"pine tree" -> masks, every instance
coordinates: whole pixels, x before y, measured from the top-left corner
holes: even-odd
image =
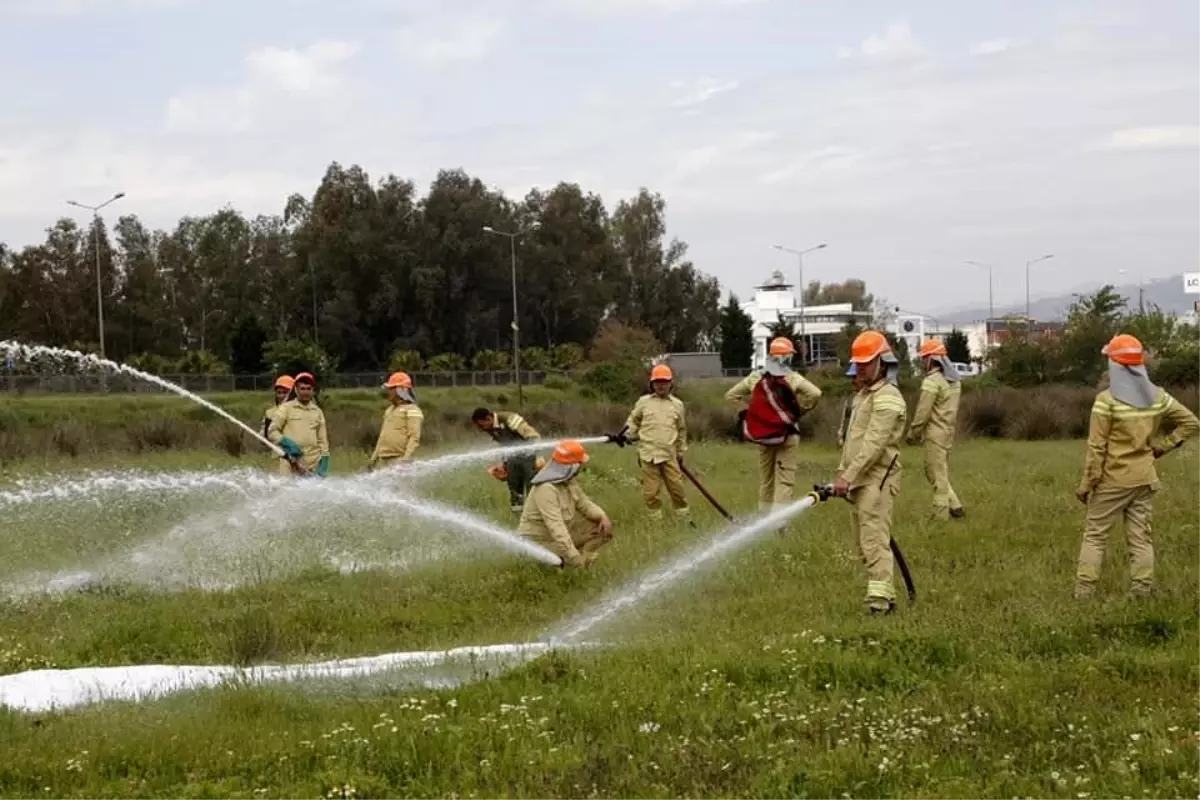
[[[721,338],[720,351],[722,366],[727,369],[749,368],[752,362],[753,350],[753,320],[741,307],[737,297],[731,293],[728,301],[720,313],[720,330]]]

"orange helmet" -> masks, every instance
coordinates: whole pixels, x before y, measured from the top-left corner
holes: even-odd
[[[650,379],[652,382],[657,381],[673,381],[673,373],[669,366],[665,364],[658,364],[653,367],[650,373]]]
[[[398,371],[392,373],[382,387],[390,389],[394,388],[413,389],[413,384],[411,377],[406,373],[402,371]]]
[[[779,357],[794,355],[796,351],[793,341],[789,338],[780,336],[774,339],[770,343],[768,353],[770,356]]]
[[[589,458],[582,444],[577,440],[565,440],[560,442],[553,452],[551,457],[553,461],[560,464],[569,466],[586,463]]]
[[[1112,338],[1108,344],[1102,349],[1102,353],[1116,363],[1126,366],[1139,366],[1144,364],[1144,349],[1142,343],[1135,337],[1129,334],[1118,334]]]
[[[920,357],[943,356],[947,355],[946,347],[942,341],[934,339],[927,339],[921,346],[919,352]]]
[[[851,363],[867,363],[884,354],[891,352],[891,347],[884,335],[877,331],[869,330],[861,333],[855,338],[851,346],[850,359]]]
[[[285,375],[280,375],[274,383],[274,388],[283,388],[290,391],[294,386],[295,381],[291,376]]]
[[[296,374],[294,382],[297,383],[306,382],[310,385],[315,386],[315,377],[310,373],[304,372]]]

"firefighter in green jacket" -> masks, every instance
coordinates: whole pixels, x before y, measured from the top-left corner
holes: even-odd
[[[503,446],[534,442],[540,439],[540,435],[520,414],[513,412],[493,412],[481,406],[472,413],[472,422],[481,431],[488,434],[494,441]],[[509,489],[511,510],[519,515],[524,507],[526,495],[536,470],[536,457],[533,451],[507,456],[503,462],[502,471],[494,468],[492,474],[503,474]]]

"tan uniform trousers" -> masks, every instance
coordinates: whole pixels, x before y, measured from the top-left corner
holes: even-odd
[[[867,584],[866,601],[873,605],[882,605],[895,600],[893,553],[890,546],[891,538],[890,532],[894,500],[899,490],[899,477],[894,471],[888,478],[881,490],[877,481],[852,489],[847,497],[852,505],[851,524],[852,532],[857,541],[862,561],[866,567],[868,580]]]
[[[277,471],[282,476],[292,477],[304,474],[298,471],[293,467],[292,462],[285,458],[277,458]],[[320,457],[318,453],[317,455],[301,457],[299,460],[300,465],[311,472],[316,470]]]
[[[792,500],[795,477],[798,462],[799,442],[798,437],[790,435],[784,444],[776,446],[759,445],[759,509],[784,506]]]
[[[685,495],[683,482],[684,477],[676,460],[670,460],[659,463],[640,461],[642,475],[642,484],[645,503],[652,517],[662,517],[661,489],[664,483],[676,514],[680,516],[688,516],[689,508]]]
[[[1130,564],[1131,593],[1137,595],[1149,594],[1153,588],[1154,556],[1151,525],[1153,497],[1158,488],[1156,484],[1130,488],[1098,486],[1088,497],[1085,530],[1080,550],[1075,593],[1077,597],[1091,596],[1100,578],[1109,532],[1123,518]]]
[[[925,476],[934,489],[933,500],[934,516],[948,520],[950,511],[962,508],[962,504],[950,482],[948,460],[950,449],[926,439],[924,446],[924,454]]]
[[[591,521],[578,514],[567,526],[573,542],[580,555],[580,562],[576,564],[568,563],[568,566],[586,566],[597,559],[599,549],[611,541],[613,537],[600,532],[598,523]],[[559,556],[564,562],[568,562],[568,554],[564,547],[547,533],[546,535],[530,534],[522,534],[528,539],[544,547]]]

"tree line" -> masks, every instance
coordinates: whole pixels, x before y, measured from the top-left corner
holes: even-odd
[[[1055,334],[1036,336],[1017,327],[1014,335],[994,349],[988,359],[994,381],[1010,386],[1025,387],[1048,383],[1095,385],[1106,373],[1106,361],[1100,354],[1102,348],[1117,332],[1129,333],[1139,337],[1150,356],[1151,377],[1162,385],[1191,387],[1200,383],[1200,331],[1153,305],[1134,311],[1127,308],[1127,302],[1112,285],[1106,285],[1093,294],[1078,297],[1069,308],[1065,324]]]
[[[509,238],[483,231],[518,232],[516,277],[521,345],[530,349],[523,367],[541,369],[580,359],[605,322],[648,333],[663,351],[715,350],[720,339],[720,285],[688,260],[686,243],[666,236],[666,205],[662,196],[644,189],[609,211],[601,197],[568,182],[513,200],[460,170],[442,170],[421,197],[413,183],[390,174],[374,183],[362,168],[332,163],[310,199],[297,194],[287,198],[282,213],[248,218],[230,207],[203,217],[185,217],[170,231],[148,229],[135,215],[122,215],[110,231],[101,217],[83,226],[65,216],[48,229],[45,242],[16,250],[0,245],[0,337],[91,351],[98,350],[97,238],[107,357],[160,370],[262,372],[297,356],[348,372],[399,364],[415,369],[429,363],[507,369],[514,323]]]

